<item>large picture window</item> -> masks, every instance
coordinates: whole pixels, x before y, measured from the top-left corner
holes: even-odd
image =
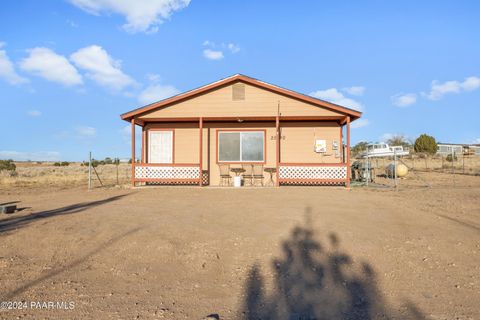
[[[264,162],[265,160],[264,148],[265,144],[265,135],[264,131],[218,131],[218,162]]]

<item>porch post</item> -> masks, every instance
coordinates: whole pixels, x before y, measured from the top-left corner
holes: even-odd
[[[278,114],[276,117],[276,179],[275,186],[278,187],[279,187],[279,179],[280,159],[280,120]]]
[[[131,145],[132,143],[132,174],[131,178],[132,182],[132,185],[135,186],[135,121],[133,117],[131,120],[131,126],[132,140]]]
[[[142,140],[141,157],[141,162],[142,164],[145,163],[145,144],[146,138],[145,140],[146,133],[144,125],[142,128]]]
[[[343,124],[340,123],[340,136],[338,148],[340,157],[340,162],[343,163],[345,162],[345,159],[343,149]]]
[[[347,116],[347,123],[346,121],[347,127],[347,131],[346,136],[347,134],[347,139],[346,158],[347,177],[346,186],[348,189],[350,186],[350,177],[351,173],[350,162],[350,116]]]
[[[199,164],[199,168],[200,174],[199,172],[200,177],[199,186],[202,187],[203,185],[203,119],[201,116],[199,119]]]

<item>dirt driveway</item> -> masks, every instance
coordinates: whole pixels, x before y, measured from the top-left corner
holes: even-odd
[[[278,189],[227,189],[171,187],[139,189],[100,189],[90,192],[79,189],[55,190],[15,190],[2,193],[0,201],[21,201],[18,205],[27,209],[12,215],[2,215],[0,219],[0,275],[1,301],[22,301],[23,310],[0,310],[0,318],[117,319],[202,319],[211,314],[222,319],[253,318],[290,319],[424,319],[480,319],[480,177],[466,177],[464,183],[457,181],[456,185],[396,191],[305,187],[286,187]]]

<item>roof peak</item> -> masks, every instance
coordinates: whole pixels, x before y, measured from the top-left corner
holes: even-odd
[[[227,77],[191,90],[179,94],[166,99],[155,102],[120,115],[123,120],[129,120],[135,116],[159,107],[165,106],[172,103],[190,98],[197,95],[202,94],[228,84],[237,79],[251,85],[259,87],[265,90],[273,91],[277,93],[322,107],[330,109],[352,116],[354,120],[361,116],[361,112],[307,95],[266,82],[257,79],[240,73],[235,74]]]

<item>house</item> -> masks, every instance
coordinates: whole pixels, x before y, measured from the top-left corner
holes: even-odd
[[[242,172],[229,172],[235,168],[253,166],[262,183],[275,185],[308,184],[349,185],[350,177],[349,157],[350,143],[350,123],[361,117],[361,112],[292,91],[243,75],[238,74],[122,114],[120,118],[132,124],[132,158],[135,158],[135,126],[140,126],[142,130],[141,163],[132,163],[132,184],[192,184],[216,186],[224,184],[225,175],[233,177]]]
[[[440,155],[445,156],[450,155],[453,153],[458,156],[459,155],[480,155],[480,145],[478,144],[464,144],[442,143],[438,143],[437,146],[437,154]]]

